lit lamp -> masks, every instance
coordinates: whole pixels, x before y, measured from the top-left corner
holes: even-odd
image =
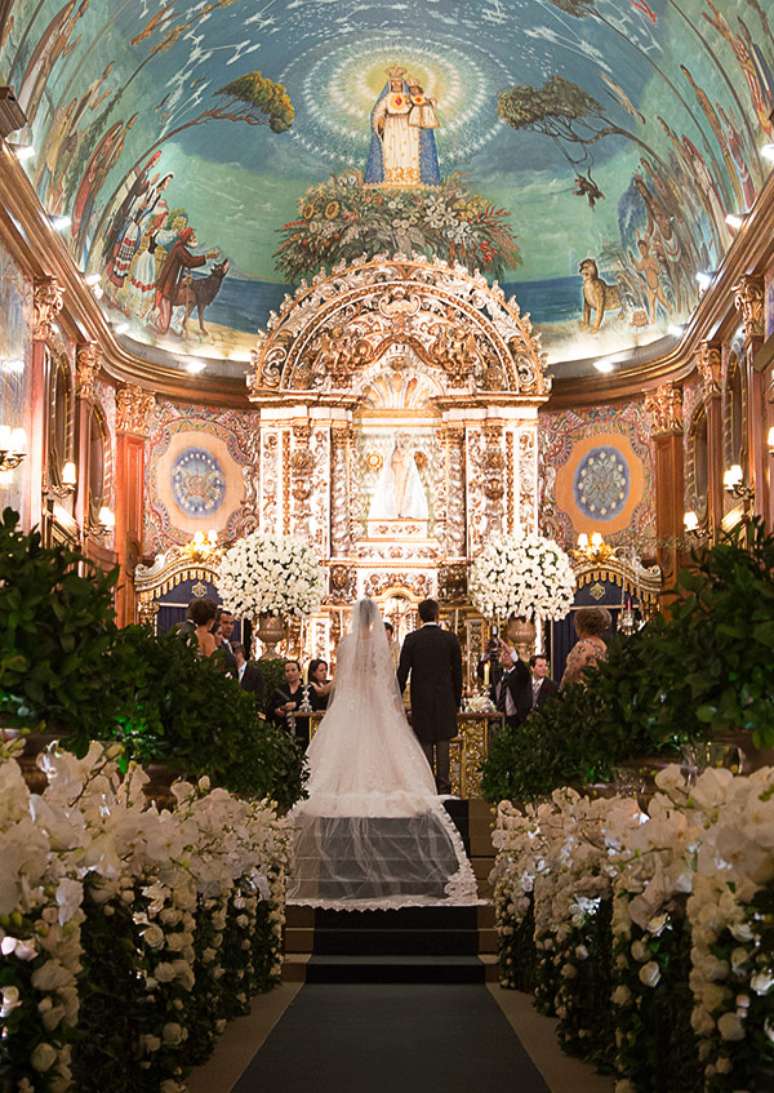
[[[101,506],[98,515],[99,527],[106,532],[112,531],[115,527],[116,520],[113,511],[107,506]]]
[[[767,438],[767,444],[769,455],[774,455],[774,426],[771,426],[768,431]]]
[[[197,531],[192,539],[183,549],[188,556],[193,560],[198,561],[203,561],[212,558],[218,554],[219,550],[217,539],[218,535],[217,530],[211,529],[206,534],[202,531]]]
[[[723,485],[726,492],[733,496],[742,500],[745,512],[747,512],[754,497],[754,489],[744,483],[744,473],[740,464],[733,464],[725,470],[723,477]]]
[[[27,444],[26,434],[23,428],[12,428],[7,425],[0,425],[0,471],[9,472],[19,466],[25,456]]]
[[[573,556],[580,561],[595,563],[605,562],[615,554],[615,549],[606,544],[601,533],[595,532],[590,536],[586,533],[579,533],[577,541],[577,548],[572,551]]]
[[[686,532],[690,533],[694,532],[698,529],[699,523],[698,517],[696,512],[692,510],[684,512],[683,522]]]

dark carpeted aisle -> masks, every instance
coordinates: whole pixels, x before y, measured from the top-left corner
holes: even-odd
[[[234,1088],[234,1093],[260,1093],[277,1088],[285,1093],[350,1093],[428,1093],[435,1090],[452,1093],[503,1088],[519,1093],[550,1093],[489,991],[482,985],[368,985],[310,984],[300,992]]]

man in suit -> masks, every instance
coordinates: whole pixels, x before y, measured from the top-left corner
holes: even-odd
[[[548,676],[549,667],[547,658],[541,654],[534,654],[529,661],[532,675],[531,684],[531,708],[536,709],[541,707],[545,702],[558,693],[559,689],[558,684]]]
[[[506,725],[514,727],[524,721],[530,711],[532,704],[532,692],[530,671],[515,651],[503,643],[500,648],[500,663],[501,671],[500,678],[490,685],[490,699],[497,709],[504,713]]]
[[[240,688],[256,695],[256,699],[260,705],[263,686],[261,674],[257,665],[248,661],[244,645],[237,643],[231,646],[237,668],[237,678]]]
[[[462,662],[460,645],[455,635],[441,629],[438,622],[439,606],[435,600],[429,599],[421,602],[418,609],[422,626],[406,636],[402,646],[397,675],[399,688],[402,694],[410,674],[410,694],[412,727],[435,774],[438,792],[443,796],[451,791],[449,741],[458,734],[457,715],[462,695]]]
[[[502,678],[490,687],[490,698],[496,708],[504,713],[506,724],[513,727],[522,723],[529,715],[533,708],[537,708],[558,691],[558,685],[548,677],[548,662],[544,656],[538,654],[530,657],[531,672],[516,651],[503,644],[501,650]]]
[[[219,626],[220,643],[218,647],[221,651],[226,673],[235,679],[237,675],[237,666],[231,642],[235,621],[233,613],[227,607],[219,607],[216,616],[216,622]]]

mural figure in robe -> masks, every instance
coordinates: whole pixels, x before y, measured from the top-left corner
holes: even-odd
[[[395,186],[439,185],[441,180],[434,130],[439,126],[434,100],[425,96],[418,79],[405,76],[405,69],[395,66],[387,70],[388,79],[371,113],[372,138],[364,179],[367,184]]]
[[[429,508],[427,498],[407,436],[398,436],[389,459],[384,465],[375,488],[369,511],[369,520],[387,520],[404,519],[425,520],[429,519]]]

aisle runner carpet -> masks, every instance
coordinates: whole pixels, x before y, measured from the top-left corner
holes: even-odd
[[[280,1090],[284,1093],[351,1093],[464,1093],[505,1089],[520,1093],[551,1093],[496,1003],[484,985],[343,985],[311,984],[303,988],[236,1085],[232,1093],[264,1093],[268,1090]]]

